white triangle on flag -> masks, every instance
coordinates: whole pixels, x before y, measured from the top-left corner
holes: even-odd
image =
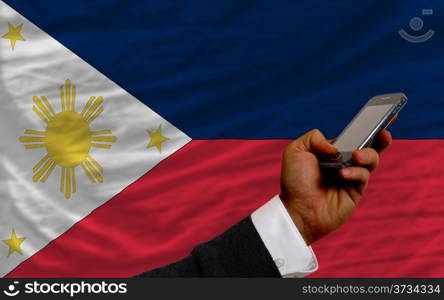
[[[0,277],[5,275],[111,198],[190,141],[189,137],[116,84],[4,3],[0,1],[0,233]]]

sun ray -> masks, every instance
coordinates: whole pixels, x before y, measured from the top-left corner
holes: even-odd
[[[117,137],[113,136],[98,136],[96,135],[108,134],[112,134],[112,131],[110,130],[103,130],[99,131],[91,132],[91,147],[95,147],[99,148],[110,149],[112,145],[97,143],[93,143],[96,142],[108,142],[112,143],[117,141]]]
[[[89,159],[96,168],[101,172],[103,172],[103,168],[92,156],[88,154],[87,159]]]
[[[70,102],[71,98],[71,84],[70,80],[66,80],[65,83],[65,105],[66,111],[69,111],[71,106]]]
[[[66,183],[65,198],[68,199],[69,199],[71,195],[71,168],[66,168],[66,172],[65,185]]]
[[[19,139],[19,141],[24,143],[39,142],[44,142],[46,141],[46,137],[29,136],[21,136]]]
[[[55,161],[53,161],[53,162],[43,178],[42,177],[41,182],[45,182],[52,173],[56,165]]]
[[[46,144],[32,144],[28,145],[25,145],[25,148],[28,149],[32,149],[37,148],[46,147]]]
[[[23,133],[27,134],[40,135],[41,135],[45,136],[46,134],[46,132],[39,131],[33,130],[28,130],[30,129],[24,131],[26,132]]]
[[[49,102],[45,96],[41,96],[42,99],[44,103],[49,109],[51,113],[51,114],[55,116],[56,114],[53,107]]]
[[[43,157],[33,168],[33,172],[36,172],[41,166],[44,162],[49,159],[49,155],[47,155]]]
[[[91,147],[102,148],[106,149],[110,149],[111,147],[111,145],[103,144],[91,143]]]
[[[34,182],[37,182],[40,178],[51,165],[54,161],[52,159],[48,159],[44,165],[40,169],[37,173],[34,174],[33,179]]]
[[[33,111],[46,123],[50,122],[49,121],[49,120],[44,117],[42,113],[38,110],[36,106],[33,106]]]
[[[61,85],[63,86],[60,86],[60,97],[62,109],[62,112],[66,111],[65,110],[65,90],[64,92],[65,86]]]
[[[86,162],[84,162],[87,167],[92,173],[97,181],[102,182],[103,182],[103,178],[100,173],[100,172],[96,170],[92,164],[87,160],[84,161]]]
[[[114,142],[116,141],[116,137],[114,136],[95,136],[97,137],[93,137],[92,136],[91,141],[100,142]]]
[[[102,113],[104,109],[102,105],[87,121],[88,123],[92,123],[94,120],[96,118]]]
[[[65,185],[64,187],[65,178],[66,168],[64,167],[62,167],[62,173],[60,179],[60,193],[61,191],[63,194],[64,190]]]
[[[25,130],[25,134],[29,134],[38,135],[40,136],[21,136],[19,137],[19,141],[25,143],[44,143],[42,144],[33,144],[25,145],[26,150],[27,149],[31,149],[35,148],[44,147],[46,142],[46,134],[47,133],[34,130]]]
[[[89,118],[97,108],[101,105],[103,101],[103,96],[102,98],[101,96],[96,99],[95,100],[93,104],[86,113],[84,117],[85,120],[88,120]]]
[[[85,166],[83,162],[81,165],[81,166],[84,172],[90,180],[92,183],[96,183],[95,179],[93,177],[86,167]]]
[[[75,171],[75,167],[72,167],[71,170],[72,188],[72,192],[75,193],[76,191],[76,182]]]
[[[93,96],[91,96],[88,101],[87,103],[82,110],[81,114],[80,114],[83,118],[85,113],[88,110],[92,102],[94,101],[95,97]]]
[[[110,130],[102,130],[98,131],[92,131],[90,132],[92,136],[97,135],[112,134],[112,131]]]
[[[33,99],[34,102],[38,107],[44,114],[47,119],[49,120],[54,119],[52,118],[56,115],[52,115],[52,114],[45,106],[37,96],[34,96]]]
[[[73,85],[72,88],[72,94],[71,107],[71,111],[74,112],[75,112],[75,102],[76,98],[75,100],[76,96],[76,86]]]

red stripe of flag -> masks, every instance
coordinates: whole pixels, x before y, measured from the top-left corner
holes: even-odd
[[[7,277],[127,277],[177,260],[187,255],[194,246],[217,235],[267,201],[279,191],[279,175],[281,152],[290,140],[199,140],[193,141],[138,180],[11,272]],[[335,277],[346,276],[357,277],[380,276],[384,277],[407,276],[437,277],[444,275],[444,234],[442,228],[444,221],[444,197],[440,194],[444,175],[441,161],[444,157],[444,140],[397,140],[383,156],[381,166],[372,177],[369,190],[353,217],[340,229],[313,245],[321,267],[312,277],[331,276]]]

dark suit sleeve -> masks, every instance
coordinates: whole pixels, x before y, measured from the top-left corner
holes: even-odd
[[[251,221],[251,217],[247,217],[222,234],[211,240],[196,247],[189,256],[175,263],[137,275],[136,277],[280,277],[280,273]]]

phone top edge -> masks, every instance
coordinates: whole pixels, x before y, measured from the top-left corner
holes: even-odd
[[[393,104],[397,102],[401,102],[406,103],[408,99],[406,95],[404,93],[400,92],[399,93],[395,93],[387,94],[377,95],[368,100],[367,105],[378,105]]]
[[[400,110],[404,107],[408,100],[406,95],[401,92],[400,93],[396,93],[379,95],[372,97],[360,110],[353,118],[350,123],[346,126],[338,136],[336,140],[333,145],[337,142],[359,114],[363,111],[366,106],[371,106],[391,104],[392,106],[384,115],[378,123],[372,129],[370,133],[361,143],[356,150],[361,149],[367,145],[371,139],[371,137],[375,132],[386,128],[390,122],[390,118],[399,113]]]

